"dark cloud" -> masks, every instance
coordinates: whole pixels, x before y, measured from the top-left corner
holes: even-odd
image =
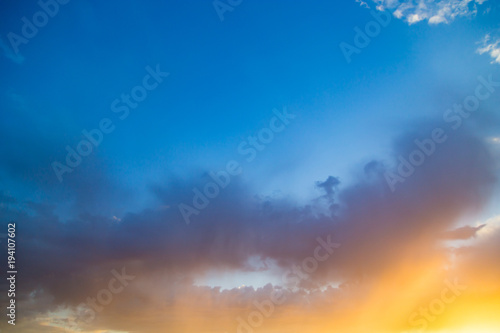
[[[22,303],[50,295],[43,308],[33,309],[33,313],[53,310],[62,305],[76,306],[104,286],[113,269],[126,268],[128,273],[138,277],[135,285],[128,290],[123,300],[110,308],[109,312],[130,313],[141,304],[151,304],[148,293],[156,294],[154,290],[140,283],[161,275],[157,282],[164,293],[164,302],[178,302],[182,294],[193,288],[193,276],[212,268],[249,270],[248,259],[253,256],[274,259],[282,269],[287,269],[311,255],[317,243],[316,237],[329,235],[342,246],[305,281],[301,281],[300,287],[312,291],[332,283],[349,283],[357,281],[375,281],[398,265],[410,261],[417,266],[430,257],[437,257],[444,262],[446,253],[438,250],[442,237],[462,215],[478,209],[487,201],[495,181],[492,157],[481,139],[462,130],[448,140],[392,193],[385,180],[383,163],[377,162],[368,163],[363,176],[353,185],[343,188],[336,177],[317,183],[329,199],[337,195],[339,208],[334,216],[315,213],[311,206],[300,206],[290,201],[273,197],[260,198],[253,195],[241,181],[236,179],[187,226],[176,208],[180,202],[189,202],[195,182],[170,181],[166,186],[156,184],[150,188],[161,203],[161,209],[150,209],[128,214],[119,221],[107,216],[85,213],[75,208],[76,217],[62,220],[55,212],[54,205],[27,202],[22,210],[4,208],[3,213],[13,217],[18,226],[19,247],[18,261],[24,264],[19,284],[24,286],[18,297]],[[413,140],[428,131],[420,129],[401,138],[395,146],[395,156],[406,156],[415,148]],[[468,238],[480,229],[465,227],[449,232],[447,238]],[[205,290],[206,297],[216,297],[221,304],[225,302],[227,293],[219,290]],[[81,195],[76,206],[88,204],[86,197]],[[88,196],[93,191],[88,183]],[[244,291],[234,291],[241,297]]]
[[[337,177],[330,176],[323,182],[317,182],[316,185],[317,187],[322,189],[326,192],[326,196],[330,198],[334,195],[335,191],[338,187],[340,185],[340,181]]]

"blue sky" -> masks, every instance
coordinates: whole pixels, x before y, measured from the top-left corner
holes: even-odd
[[[25,17],[30,21],[42,7],[36,2],[6,0],[2,6],[0,25],[1,48],[0,69],[0,189],[3,218],[43,223],[61,231],[59,247],[64,248],[72,235],[89,235],[92,228],[105,228],[105,236],[80,239],[80,253],[97,243],[101,244],[109,264],[119,257],[122,262],[151,261],[179,273],[198,287],[208,275],[207,286],[240,287],[243,276],[257,288],[277,281],[284,264],[295,261],[305,250],[300,246],[290,248],[286,255],[272,246],[261,253],[258,243],[242,241],[246,250],[228,248],[239,258],[211,258],[220,248],[204,244],[203,235],[212,234],[218,245],[218,231],[237,215],[238,221],[226,236],[235,240],[235,232],[250,229],[255,217],[257,227],[277,237],[297,228],[265,216],[267,204],[275,207],[281,217],[309,221],[313,227],[298,232],[326,231],[325,219],[336,219],[335,205],[347,210],[337,217],[356,220],[366,210],[350,211],[346,203],[362,204],[370,194],[389,191],[382,172],[397,166],[397,157],[413,150],[413,140],[427,137],[436,126],[444,126],[443,113],[475,92],[479,76],[500,81],[500,5],[494,1],[400,1],[396,0],[292,2],[244,1],[219,16],[212,1],[104,2],[87,0],[58,3],[58,9],[28,42],[14,46],[11,33],[21,36]],[[497,204],[500,192],[494,180],[483,199],[482,176],[498,177],[499,94],[495,91],[467,121],[442,155],[416,171],[415,178],[404,183],[401,200],[426,201],[415,197],[439,192],[446,207],[446,195],[454,198],[455,183],[463,181],[460,193],[469,187],[480,198],[450,208],[449,223],[433,230],[475,225],[500,215]],[[200,226],[185,226],[178,204],[192,205],[194,187],[202,189],[210,180],[208,173],[223,171],[230,160],[237,160],[244,171],[192,218]],[[103,119],[110,119],[115,128],[76,166],[59,180],[53,162],[65,163],[68,146],[74,149],[86,138],[81,131],[98,129]],[[269,126],[276,113],[290,113],[294,118],[248,163],[238,149],[239,145]],[[168,72],[124,120],[112,109],[113,101],[141,86],[152,70]],[[363,28],[375,19],[372,14],[385,12],[392,20],[347,62],[340,44],[355,45],[356,27]],[[186,263],[178,265],[157,256],[159,250],[191,240],[208,254],[195,265],[194,252],[186,255]],[[497,161],[467,165],[471,158],[449,165],[446,156],[459,160],[484,149]],[[145,249],[127,248],[131,235],[140,231],[139,223],[147,224]],[[54,292],[53,309],[62,304],[73,306],[77,300]],[[249,266],[248,261],[255,256],[271,259],[272,268]],[[324,285],[337,285],[349,274],[330,272],[334,280],[321,280]],[[341,236],[363,239],[357,232],[339,227]],[[438,186],[437,175],[461,176]],[[340,185],[317,186],[331,177],[340,180]],[[170,233],[166,245],[155,236]],[[118,254],[106,244],[107,239],[123,252]],[[37,249],[37,238],[34,234],[29,249]],[[398,207],[388,199],[379,206]],[[277,227],[263,226],[269,221],[276,221]],[[366,201],[367,213],[376,204]],[[156,271],[144,278],[155,280]],[[69,265],[66,258],[60,258],[61,265]],[[226,276],[218,282],[217,273]],[[437,209],[429,203],[429,212]],[[195,230],[194,237],[185,230]]]
[[[137,84],[145,73],[144,67],[158,65],[171,74],[98,148],[90,159],[105,160],[105,173],[127,187],[137,188],[172,174],[190,176],[195,168],[219,168],[234,155],[236,146],[246,135],[260,129],[274,108],[286,108],[299,116],[293,125],[261,155],[249,171],[244,174],[259,191],[285,190],[301,197],[306,185],[333,172],[349,179],[348,168],[366,158],[383,157],[397,128],[420,117],[439,116],[454,97],[441,90],[467,91],[477,76],[491,72],[490,58],[476,54],[477,42],[487,33],[497,28],[495,5],[486,16],[481,8],[475,18],[461,17],[448,25],[408,24],[395,18],[360,54],[353,54],[352,63],[347,64],[339,47],[340,42],[353,43],[355,26],[363,27],[374,18],[356,2],[282,5],[242,3],[221,22],[210,2],[197,6],[167,2],[147,7],[133,1],[121,6],[118,12],[114,4],[79,2],[61,6],[60,11],[28,44],[19,46],[24,61],[17,65],[4,58],[1,66],[4,73],[2,107],[5,117],[21,128],[8,127],[16,136],[25,130],[31,138],[43,137],[39,143],[46,147],[36,151],[53,159],[64,158],[66,145],[75,145],[81,137],[81,131],[96,126],[100,119],[110,116],[110,102]],[[13,19],[38,11],[38,5],[12,5],[7,6],[1,29],[20,33],[21,21]],[[276,173],[294,177],[292,187]],[[280,161],[279,173],[272,169]]]

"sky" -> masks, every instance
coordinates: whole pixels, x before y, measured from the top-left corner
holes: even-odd
[[[4,310],[0,332],[109,333],[191,332],[220,333],[340,332],[345,333],[491,333],[500,331],[500,183],[500,2],[493,0],[440,0],[250,1],[246,0],[101,2],[90,0],[3,1],[0,10],[0,241],[2,268],[0,304],[5,309],[15,299],[15,320]],[[16,295],[9,296],[8,247],[12,224],[15,228]]]

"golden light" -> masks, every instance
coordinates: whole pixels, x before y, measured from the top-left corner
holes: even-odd
[[[497,329],[491,328],[481,327],[481,325],[477,326],[471,325],[466,328],[449,330],[444,330],[432,332],[435,333],[497,333],[500,331],[497,327]]]

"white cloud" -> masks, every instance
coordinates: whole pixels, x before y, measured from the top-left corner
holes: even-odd
[[[477,53],[482,54],[486,53],[490,55],[493,59],[492,63],[495,62],[500,64],[500,38],[492,38],[490,34],[487,34],[479,43],[482,45],[477,49]]]
[[[371,7],[367,4],[368,3],[362,0],[355,0],[356,2],[360,4],[360,6],[365,8],[369,8]]]
[[[478,225],[485,224],[486,226],[480,230],[479,230],[477,234],[481,237],[486,237],[493,234],[499,230],[500,228],[500,215],[499,215],[492,217],[483,222],[477,222],[476,225]]]
[[[446,19],[442,16],[438,15],[435,15],[430,18],[429,19],[429,23],[432,24],[446,23]]]
[[[422,17],[417,14],[413,14],[411,15],[407,18],[408,24],[409,22],[411,24],[416,23],[422,20],[424,18]]]
[[[378,5],[376,9],[383,10],[387,9],[393,12],[394,16],[398,18],[404,19],[407,23],[412,24],[422,21],[427,20],[429,24],[449,23],[457,17],[475,15],[477,12],[477,5],[480,5],[488,0],[444,0],[440,1],[424,0],[371,0]]]

